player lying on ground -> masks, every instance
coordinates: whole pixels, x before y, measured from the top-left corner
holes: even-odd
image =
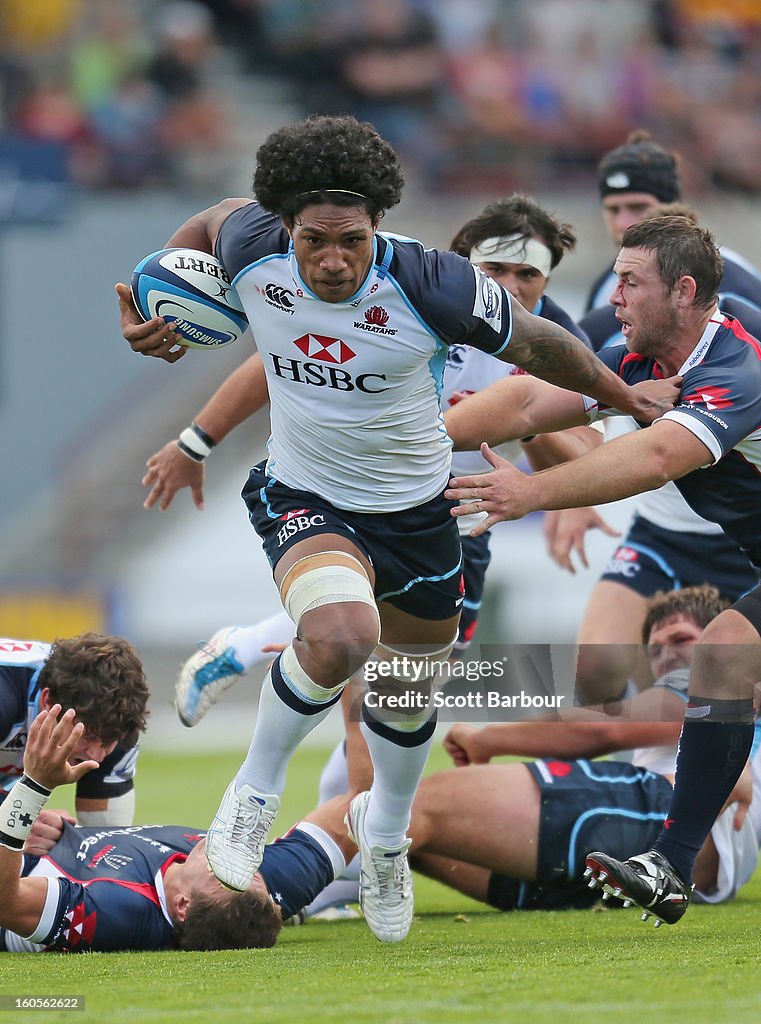
[[[414,803],[411,830],[413,867],[469,895],[503,909],[555,909],[587,906],[599,899],[600,891],[590,890],[583,875],[585,853],[602,844],[624,857],[647,848],[659,831],[670,802],[678,736],[684,712],[690,662],[703,629],[727,606],[714,587],[700,586],[658,595],[649,601],[642,637],[657,685],[607,711],[569,707],[561,721],[501,722],[479,729],[463,724],[454,724],[444,743],[459,769],[435,773],[423,779]],[[725,902],[747,881],[756,867],[761,836],[761,805],[752,804],[746,817],[752,788],[761,793],[761,760],[758,742],[747,773],[732,799],[741,802],[720,814],[701,852],[695,874],[701,901]],[[319,912],[332,902],[355,899],[345,881],[323,892],[307,913]],[[346,789],[337,749],[325,770],[321,791]],[[585,760],[636,747],[630,763]],[[497,755],[540,758],[528,763],[488,764]]]

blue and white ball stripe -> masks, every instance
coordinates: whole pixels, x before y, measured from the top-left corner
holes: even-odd
[[[145,320],[161,317],[174,326],[185,347],[200,349],[218,349],[231,344],[244,333],[248,324],[240,299],[223,266],[213,255],[188,248],[169,248],[152,253],[139,262],[132,273],[131,288],[136,308]]]

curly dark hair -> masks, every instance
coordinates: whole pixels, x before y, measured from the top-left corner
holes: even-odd
[[[72,638],[56,639],[40,672],[39,681],[40,688],[48,688],[52,702],[61,704],[64,709],[73,708],[88,730],[106,743],[117,742],[126,747],[135,746],[140,732],[145,731],[149,691],[140,657],[132,645],[125,638],[88,632]]]
[[[274,946],[283,924],[281,913],[266,893],[251,890],[240,893],[233,893],[221,900],[202,893],[192,896],[184,922],[175,922],[175,939],[180,949],[202,951],[223,949],[268,948]]]
[[[704,584],[667,592],[658,592],[648,600],[646,616],[642,629],[643,644],[647,645],[654,628],[667,619],[677,615],[681,615],[692,620],[703,629],[731,603],[722,596],[716,586]]]
[[[655,252],[658,272],[663,283],[670,291],[682,276],[690,276],[696,281],[695,306],[701,309],[708,309],[716,302],[723,271],[723,261],[713,236],[710,231],[695,224],[689,217],[672,215],[647,218],[636,223],[627,228],[622,238],[622,248],[640,248]]]
[[[381,137],[372,125],[349,116],[312,116],[297,124],[285,126],[270,134],[258,150],[253,182],[254,194],[263,207],[289,223],[307,204],[318,203],[364,207],[374,222],[400,200],[404,181],[398,157],[392,146]]]
[[[529,237],[538,236],[550,250],[552,270],[557,266],[566,252],[574,251],[577,239],[572,226],[559,220],[543,208],[529,195],[517,193],[508,198],[501,199],[487,205],[482,212],[462,226],[452,241],[450,249],[460,255],[468,258],[473,247],[490,238],[518,234]]]

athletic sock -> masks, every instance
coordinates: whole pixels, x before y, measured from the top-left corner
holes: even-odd
[[[436,722],[435,711],[421,723],[409,719],[405,731],[378,721],[363,703],[360,727],[368,746],[375,773],[365,819],[365,837],[369,845],[379,845],[391,850],[399,848],[405,840],[410,820],[412,802],[425,766],[433,740]]]
[[[326,689],[310,681],[298,664],[293,648],[289,647],[276,659],[263,681],[255,728],[248,754],[236,777],[236,790],[247,784],[264,795],[281,794],[285,786],[285,772],[290,758],[303,739],[325,718],[340,698],[341,688]],[[304,679],[308,682],[309,693],[304,693]]]
[[[236,658],[247,670],[255,665],[272,659],[272,652],[263,652],[262,647],[275,644],[287,644],[294,638],[295,628],[289,616],[283,611],[253,625],[234,627],[228,635],[228,644],[233,647]]]
[[[309,905],[304,908],[306,917],[308,918],[328,908],[359,902],[359,884],[358,880],[337,879],[327,885]]]
[[[346,749],[346,740],[342,739],[333,751],[324,767],[319,780],[318,799],[318,804],[322,804],[328,800],[348,792],[348,771]]]
[[[695,859],[742,771],[750,753],[754,732],[752,703],[751,699],[724,701],[690,697],[679,744],[674,792],[666,821],[654,845],[654,849],[666,858],[685,883],[690,884]]]

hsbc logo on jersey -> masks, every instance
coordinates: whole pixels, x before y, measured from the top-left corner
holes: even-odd
[[[287,513],[280,517],[285,522],[282,528],[277,532],[278,548],[292,537],[300,533],[316,527],[325,526],[325,516],[319,513],[307,514],[310,510],[301,510]]]
[[[306,334],[294,341],[294,343],[304,355],[312,359],[334,364],[343,364],[354,358],[356,354],[342,340],[315,334]]]
[[[360,321],[354,321],[354,327],[359,330],[362,330],[387,336],[393,336],[397,334],[397,329],[385,327],[389,319],[389,313],[383,306],[375,305],[368,308],[364,314],[364,322]]]
[[[697,389],[689,395],[682,396],[682,402],[692,405],[703,405],[709,410],[714,410],[732,407],[733,403],[727,396],[731,394],[730,389],[711,386],[705,386]]]
[[[298,384],[328,388],[335,391],[352,392],[356,390],[366,394],[380,393],[389,389],[382,385],[386,380],[385,374],[365,373],[354,375],[341,366],[355,358],[356,354],[347,344],[340,339],[309,333],[295,339],[293,344],[307,357],[308,361],[285,357],[275,353],[270,353],[273,372],[280,378]]]

